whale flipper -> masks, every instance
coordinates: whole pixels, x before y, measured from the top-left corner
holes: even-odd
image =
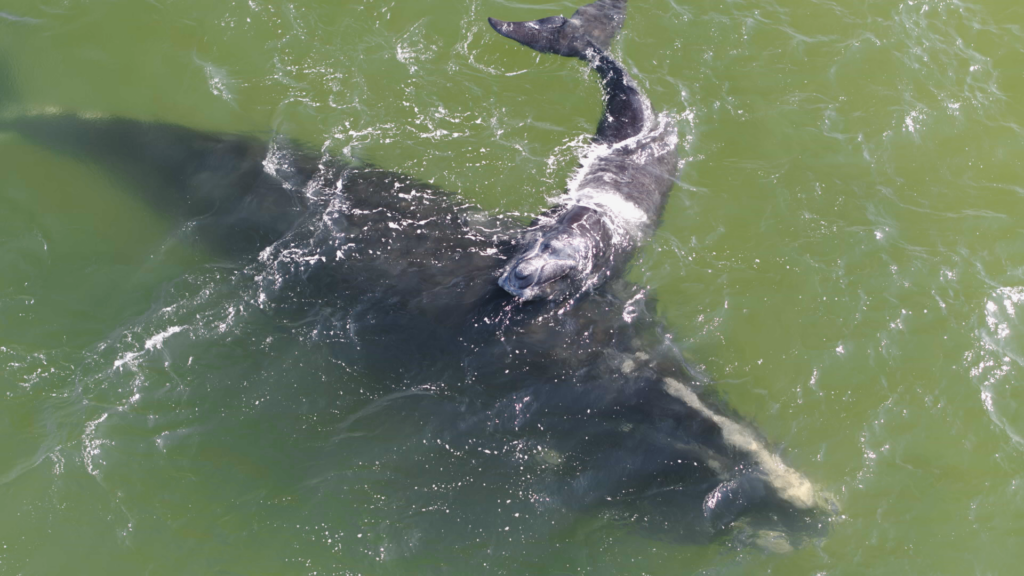
[[[567,19],[562,16],[554,16],[532,21],[518,22],[508,22],[490,18],[488,20],[492,27],[500,34],[540,52],[587,59],[589,51],[596,49],[602,51],[607,50],[616,33],[620,30],[625,18],[627,0],[600,0],[579,8],[571,18]]]
[[[269,169],[274,151],[264,140],[252,136],[206,132],[171,124],[115,117],[87,116],[63,112],[51,113],[42,112],[0,119],[0,131],[13,131],[27,141],[76,160],[104,168],[128,182],[148,204],[175,220],[189,223],[194,236],[222,254],[232,256],[255,253],[281,237],[305,215],[307,200],[301,188],[311,179],[311,171],[300,173]]]

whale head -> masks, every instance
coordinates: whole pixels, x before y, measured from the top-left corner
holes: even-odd
[[[521,240],[517,251],[503,271],[498,282],[503,289],[521,300],[558,299],[579,291],[585,287],[603,250],[602,231],[599,217],[592,209],[578,206],[569,210],[556,220],[530,229]]]

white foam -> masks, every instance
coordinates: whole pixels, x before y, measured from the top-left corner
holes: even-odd
[[[635,163],[643,164],[647,155],[653,154],[658,155],[674,149],[678,140],[671,118],[667,115],[655,116],[648,100],[643,98],[645,124],[640,134],[613,144],[591,144],[580,159],[580,165],[567,184],[567,191],[554,202],[569,207],[579,205],[593,209],[600,213],[613,234],[613,241],[618,243],[639,241],[651,217],[636,204],[625,198],[616,188],[615,178],[609,173],[602,176],[607,186],[582,186],[588,177],[592,177],[602,159],[612,155],[623,148],[635,148],[629,155]]]
[[[609,217],[626,224],[637,226],[647,223],[649,219],[646,213],[634,203],[624,198],[616,190],[606,189],[584,189],[567,194],[568,198],[576,204],[592,208],[601,212]]]
[[[144,347],[144,351],[128,352],[124,354],[119,358],[115,360],[114,365],[115,369],[127,363],[131,363],[146,351],[150,351],[158,348],[162,348],[163,343],[168,337],[185,329],[185,326],[174,326],[153,336],[146,341]]]

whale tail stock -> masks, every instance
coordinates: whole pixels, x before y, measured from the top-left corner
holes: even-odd
[[[594,137],[597,143],[612,144],[637,136],[644,128],[646,115],[644,101],[623,67],[606,52],[625,20],[627,0],[597,0],[578,9],[571,18],[556,16],[525,22],[509,22],[488,18],[489,23],[499,34],[540,52],[578,58],[587,61],[600,76],[605,98],[605,111]]]
[[[500,34],[542,53],[550,53],[587,60],[593,56],[592,52],[602,52],[606,51],[615,35],[621,28],[625,18],[627,0],[598,0],[578,9],[570,19],[560,16],[554,16],[532,21],[518,22],[509,22],[488,18],[490,25]]]

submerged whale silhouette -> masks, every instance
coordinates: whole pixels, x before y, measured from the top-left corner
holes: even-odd
[[[187,224],[197,239],[229,256],[253,262],[267,297],[267,308],[283,318],[296,316],[347,327],[359,362],[397,394],[426,382],[445,383],[445,394],[457,399],[437,438],[490,438],[519,443],[551,456],[535,487],[548,504],[575,510],[611,509],[643,512],[650,527],[670,517],[670,532],[705,541],[741,518],[749,525],[799,535],[825,531],[828,502],[803,475],[784,464],[753,429],[733,415],[692,372],[640,290],[619,278],[630,253],[655,224],[676,167],[674,131],[657,126],[644,99],[605,50],[623,20],[626,1],[602,0],[580,9],[572,19],[557,17],[526,23],[491,22],[496,31],[540,50],[587,59],[603,79],[608,103],[596,139],[598,151],[562,204],[525,230],[516,221],[453,201],[452,195],[398,173],[313,155],[294,142],[198,131],[170,124],[68,114],[19,115],[0,122],[0,129],[17,132],[30,142],[104,167],[126,178],[153,206]],[[622,217],[622,205],[632,203],[645,219]],[[552,262],[586,253],[586,266],[571,258],[565,266]],[[564,238],[563,250],[537,248]],[[637,226],[624,236],[614,226]],[[522,466],[519,459],[492,465]],[[542,298],[573,293],[574,298]]]

